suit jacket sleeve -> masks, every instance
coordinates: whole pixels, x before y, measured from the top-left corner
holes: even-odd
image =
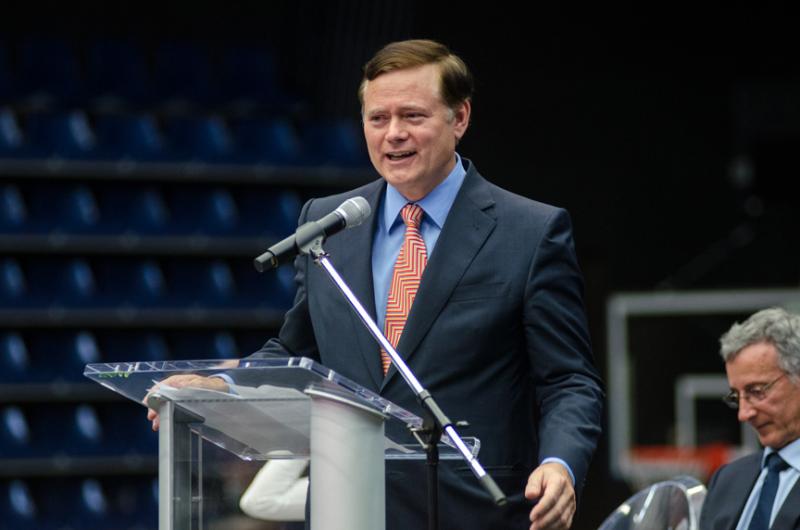
[[[548,457],[559,457],[569,464],[575,476],[577,491],[582,486],[600,431],[603,396],[602,384],[593,364],[583,301],[583,284],[574,249],[570,220],[566,211],[556,208],[546,220],[544,234],[535,253],[528,277],[523,318],[538,415],[539,461]]]

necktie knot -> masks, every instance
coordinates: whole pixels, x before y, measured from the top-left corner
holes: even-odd
[[[788,463],[784,460],[781,457],[777,452],[773,452],[767,457],[766,466],[770,472],[781,472],[785,470],[789,467]]]
[[[424,212],[424,210],[416,204],[408,203],[402,209],[400,213],[403,220],[407,227],[419,229]]]

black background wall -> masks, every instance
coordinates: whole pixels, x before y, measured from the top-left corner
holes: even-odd
[[[486,2],[475,6],[417,1],[293,1],[150,5],[134,3],[78,4],[31,2],[16,16],[3,16],[0,32],[9,35],[33,32],[72,36],[128,34],[146,38],[183,37],[212,41],[248,40],[272,43],[287,77],[282,81],[311,101],[310,115],[358,116],[355,92],[363,62],[384,43],[401,38],[426,37],[443,40],[470,65],[477,80],[473,123],[459,150],[491,180],[518,193],[568,208],[573,217],[579,258],[586,276],[587,302],[598,364],[605,374],[605,302],[611,293],[632,290],[797,286],[800,275],[800,247],[795,239],[800,207],[795,190],[800,139],[800,65],[796,35],[797,19],[781,11],[734,5],[591,10]],[[593,528],[628,492],[611,488],[602,446],[585,491],[586,503],[575,527]],[[680,362],[680,352],[665,352],[665,358]]]

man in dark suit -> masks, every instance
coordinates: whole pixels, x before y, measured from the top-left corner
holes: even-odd
[[[750,423],[756,431],[764,450],[737,460],[720,468],[711,478],[708,493],[701,512],[700,526],[702,530],[765,529],[800,529],[800,484],[796,481],[800,475],[800,317],[778,307],[757,312],[742,324],[735,324],[721,339],[721,350],[731,391],[725,398],[727,404],[738,411],[738,421]]]
[[[300,223],[321,218],[352,196],[364,196],[374,211],[371,221],[330,238],[324,245],[332,262],[426,388],[451,418],[470,422],[467,434],[481,439],[480,460],[510,500],[504,508],[496,508],[462,462],[446,461],[440,464],[440,517],[442,529],[476,530],[569,528],[600,430],[603,391],[593,363],[582,298],[583,284],[574,249],[569,218],[566,211],[512,194],[484,180],[473,163],[460,157],[454,149],[468,128],[471,111],[472,78],[465,64],[444,46],[433,41],[417,40],[388,44],[367,63],[360,90],[364,131],[371,161],[382,178],[348,193],[310,201],[302,209]],[[378,346],[327,277],[306,255],[295,260],[297,291],[294,307],[288,312],[278,337],[254,355],[308,356],[415,413],[422,412],[402,378],[386,363]],[[387,465],[387,528],[401,530],[425,528],[424,463],[392,462]]]

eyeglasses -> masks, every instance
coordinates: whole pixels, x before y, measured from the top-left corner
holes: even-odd
[[[743,396],[746,401],[751,404],[763,401],[767,396],[768,391],[772,388],[775,383],[787,375],[785,372],[769,383],[752,385],[744,389],[741,397],[738,391],[733,390],[722,398],[723,402],[732,409],[739,409],[740,398]]]

